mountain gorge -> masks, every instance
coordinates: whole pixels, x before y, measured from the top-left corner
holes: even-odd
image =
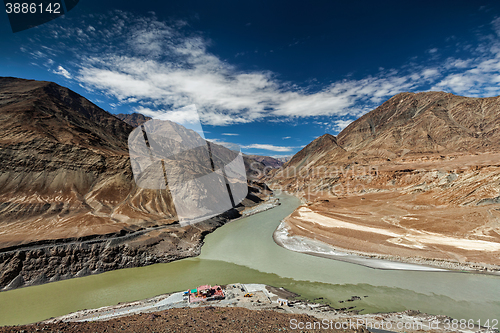
[[[232,218],[238,217],[244,209],[265,199],[270,193],[265,185],[250,180],[248,195],[236,208],[195,225],[179,226],[171,193],[166,189],[150,189],[138,187],[133,178],[127,140],[134,127],[105,111],[78,94],[54,83],[13,78],[0,78],[0,288],[8,289],[105,271],[118,268],[140,266],[158,262],[167,262],[199,253],[204,236]],[[216,156],[229,156],[229,150],[223,147],[213,146]],[[134,125],[149,120],[136,116],[125,119]],[[181,131],[183,126],[177,125],[176,130]]]

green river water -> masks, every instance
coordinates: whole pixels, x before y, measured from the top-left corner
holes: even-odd
[[[397,311],[414,309],[433,314],[444,314],[460,319],[500,319],[500,276],[446,272],[407,271],[374,269],[354,264],[297,253],[281,248],[273,242],[272,234],[282,219],[293,211],[299,204],[299,200],[293,196],[279,195],[282,205],[270,210],[229,223],[207,236],[200,256],[169,263],[119,270],[90,276],[29,287],[0,293],[0,325],[8,325],[29,323],[81,310],[147,298],[160,294],[184,290],[203,284],[260,283],[286,288],[308,299],[322,297],[336,308],[346,305],[364,309],[363,313]],[[345,300],[355,295],[362,296],[361,300],[340,304],[338,300]]]

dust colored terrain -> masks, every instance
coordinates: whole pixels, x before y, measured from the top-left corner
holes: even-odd
[[[0,77],[0,290],[82,276],[125,267],[136,267],[198,255],[205,235],[229,220],[240,216],[243,210],[264,200],[270,193],[265,185],[250,181],[248,195],[237,207],[211,219],[192,226],[180,227],[172,196],[168,189],[139,188],[134,181],[128,147],[129,134],[139,125],[149,119],[141,115],[120,115],[124,121],[100,108],[82,96],[55,83],[6,77]],[[213,171],[199,162],[199,156],[193,153],[176,162],[186,165],[186,174],[193,178]],[[189,138],[189,130],[172,122],[164,122],[179,138]],[[231,156],[230,150],[213,143],[213,156]],[[246,164],[253,164],[265,168],[259,161],[246,160]],[[204,196],[210,199],[213,195],[205,192]]]
[[[388,255],[393,257],[437,259],[469,264],[473,269],[482,269],[484,265],[500,265],[500,148],[498,139],[500,135],[500,98],[468,98],[440,92],[399,94],[351,124],[336,137],[326,134],[314,141],[299,152],[279,170],[275,172],[271,181],[273,188],[287,190],[303,197],[306,204],[295,211],[286,221],[291,234],[317,239],[338,248],[367,254]]]

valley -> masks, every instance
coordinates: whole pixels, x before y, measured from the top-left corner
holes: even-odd
[[[13,78],[0,78],[0,289],[6,290],[93,274],[121,268],[143,266],[198,255],[205,235],[232,219],[241,217],[244,210],[266,200],[270,193],[266,185],[249,179],[247,197],[235,208],[194,225],[180,226],[170,192],[166,189],[150,189],[138,187],[134,182],[127,144],[128,135],[137,126],[148,120],[141,115],[129,115],[130,125],[98,107],[83,97],[54,83]],[[231,156],[225,147],[214,145],[214,151],[221,156]],[[265,165],[247,158],[247,163],[263,169]],[[175,131],[186,131],[181,125],[172,125]],[[198,167],[193,173],[207,171]],[[196,161],[196,155],[184,157]]]
[[[499,132],[497,113],[500,107],[498,98],[472,99],[441,93],[430,92],[415,94],[399,94],[351,124],[336,137],[327,134],[317,139],[298,153],[272,177],[272,188],[286,190],[301,196],[306,203],[285,220],[291,236],[302,236],[330,244],[336,249],[408,262],[423,261],[441,266],[443,261],[451,263],[447,267],[459,267],[469,270],[496,272],[500,270],[500,190],[500,151],[496,138]]]

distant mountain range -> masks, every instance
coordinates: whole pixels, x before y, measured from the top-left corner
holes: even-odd
[[[280,167],[285,163],[279,159],[271,157],[258,155],[246,155],[247,157],[251,158],[256,161],[260,162],[266,166],[269,167],[274,168],[278,168]]]
[[[275,157],[275,159],[276,159],[284,164],[285,163],[290,160],[293,156],[286,156],[282,157]]]
[[[265,174],[269,168],[278,168],[282,166],[290,157],[275,158],[266,156],[256,155],[247,155],[245,154],[243,155],[248,177],[255,179],[259,179],[265,176]],[[138,113],[132,113],[130,114],[115,114],[116,117],[122,120],[133,127],[139,126],[143,124],[147,121],[153,119]]]

